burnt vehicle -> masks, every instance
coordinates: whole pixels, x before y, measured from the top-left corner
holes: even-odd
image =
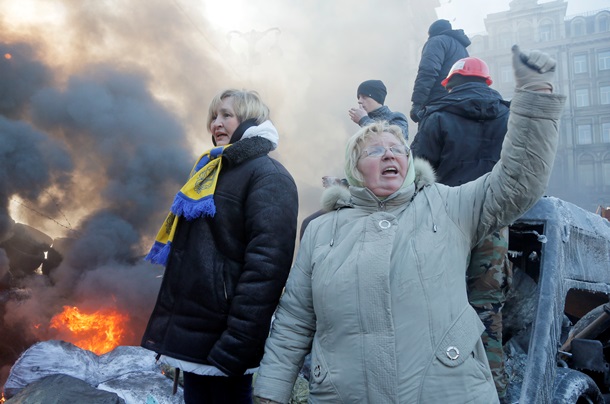
[[[536,403],[610,403],[609,387],[610,383],[610,222],[601,215],[586,211],[572,204],[553,197],[544,197],[510,227],[509,249],[514,273],[513,283],[504,310],[504,348],[507,370],[510,380],[506,402],[523,404]]]
[[[0,242],[0,331],[0,384],[0,389],[8,375],[7,370],[12,365],[22,352],[37,341],[31,337],[29,332],[24,332],[20,324],[11,323],[6,320],[7,309],[9,302],[18,305],[30,299],[32,292],[27,286],[28,280],[34,277],[45,277],[47,281],[42,284],[52,285],[49,275],[58,267],[62,259],[61,251],[69,239],[53,239],[48,235],[33,227],[22,223],[12,223],[10,230]]]

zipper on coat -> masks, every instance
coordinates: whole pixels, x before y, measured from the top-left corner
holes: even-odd
[[[385,211],[386,206],[385,205],[385,201],[380,201],[379,204],[379,210],[381,211]]]

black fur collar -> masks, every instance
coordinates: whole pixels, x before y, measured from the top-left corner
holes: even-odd
[[[261,156],[266,155],[273,150],[273,144],[269,140],[259,136],[254,136],[254,137],[243,139],[235,143],[230,147],[227,148],[223,153],[223,157],[230,166],[237,166],[250,159]]]

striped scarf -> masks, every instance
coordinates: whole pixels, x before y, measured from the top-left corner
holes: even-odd
[[[216,211],[213,198],[222,161],[221,157],[224,150],[230,145],[220,146],[210,149],[200,156],[190,173],[189,179],[176,195],[169,212],[155,239],[153,246],[145,259],[153,263],[162,265],[166,264],[177,227],[179,217],[183,217],[189,221],[199,217],[215,215]]]

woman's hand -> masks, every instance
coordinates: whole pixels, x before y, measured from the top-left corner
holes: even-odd
[[[538,91],[551,93],[553,89],[552,81],[555,73],[556,61],[547,54],[537,50],[529,51],[521,51],[518,45],[513,45],[512,49],[513,57],[513,64],[516,86],[518,88],[534,91]]]

